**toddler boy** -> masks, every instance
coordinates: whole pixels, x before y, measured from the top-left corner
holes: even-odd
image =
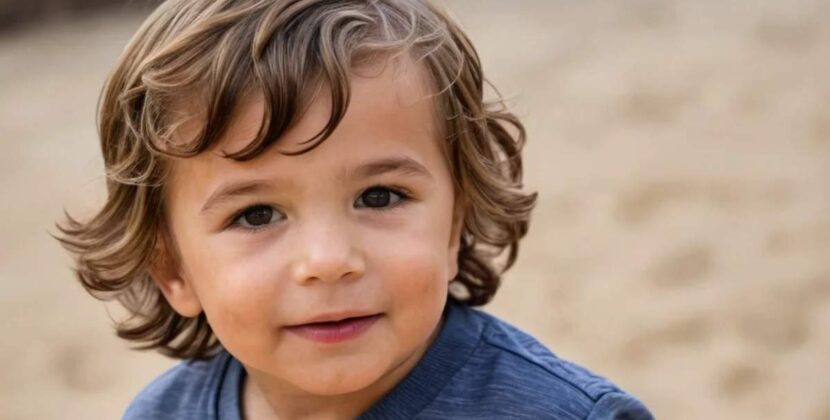
[[[502,321],[470,307],[487,303],[497,291],[501,274],[514,263],[536,196],[522,190],[521,153],[525,132],[520,122],[498,103],[484,103],[481,65],[469,40],[441,10],[420,0],[167,0],[148,18],[126,49],[105,88],[100,105],[100,138],[108,176],[108,199],[102,210],[89,221],[68,220],[61,228],[61,241],[76,256],[78,277],[94,296],[118,299],[133,316],[118,326],[118,335],[185,361],[146,386],[126,411],[126,419],[464,418],[651,419],[645,406],[604,379],[553,355],[538,341]]]

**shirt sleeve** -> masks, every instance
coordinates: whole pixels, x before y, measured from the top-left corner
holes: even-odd
[[[593,407],[586,420],[654,420],[653,416],[647,408],[638,400],[632,396],[621,392],[609,392],[601,397]]]

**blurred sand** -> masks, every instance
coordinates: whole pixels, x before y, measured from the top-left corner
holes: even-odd
[[[527,184],[540,192],[540,203],[518,262],[490,310],[537,335],[560,355],[591,367],[642,398],[661,419],[830,419],[830,109],[830,3],[821,0],[733,1],[489,1],[457,0],[449,3],[477,45],[491,79],[525,117],[530,136],[526,157]],[[47,233],[64,206],[75,214],[88,214],[103,197],[103,179],[94,124],[94,106],[101,83],[142,16],[121,11],[68,22],[54,22],[0,36],[0,271],[0,419],[117,418],[134,393],[172,363],[156,354],[132,352],[112,334],[105,306],[89,298],[71,276],[68,259]]]

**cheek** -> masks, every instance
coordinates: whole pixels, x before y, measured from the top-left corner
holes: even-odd
[[[439,320],[447,298],[448,281],[445,260],[436,252],[434,247],[428,247],[423,244],[401,245],[394,253],[388,252],[383,262],[377,269],[384,293],[393,335],[397,338],[389,343],[396,343],[398,350],[408,355],[413,349],[417,349],[429,337]]]
[[[378,247],[377,251],[389,265],[398,265],[387,269],[400,272],[398,276],[392,276],[389,280],[396,283],[398,289],[412,295],[423,295],[433,292],[436,287],[445,287],[449,280],[451,267],[447,264],[449,249],[449,239],[451,227],[451,208],[445,204],[445,200],[436,200],[437,202],[427,208],[421,217],[410,218],[405,232],[400,232],[389,238],[382,247]]]
[[[280,248],[280,241],[275,239],[273,234],[267,232],[255,237],[251,234],[217,235],[202,241],[201,252],[204,256],[204,276],[212,278],[211,286],[217,290],[229,296],[244,296],[252,299],[251,302],[258,302],[257,297],[262,300],[279,292],[277,280],[283,277],[286,270],[285,263],[279,256],[284,255],[285,251]]]
[[[264,344],[269,337],[268,331],[275,321],[275,312],[280,300],[280,290],[277,280],[281,266],[269,255],[266,248],[240,253],[240,247],[226,239],[222,240],[218,239],[203,240],[190,259],[187,269],[189,278],[193,279],[196,292],[211,326],[223,345],[233,352],[244,353],[246,348],[255,348]]]
[[[446,234],[441,227],[441,221],[435,219],[423,218],[424,223],[412,223],[405,233],[399,232],[387,238],[379,238],[368,252],[371,256],[371,266],[375,276],[380,279],[381,286],[391,301],[389,306],[400,315],[416,318],[428,312],[440,312],[446,297],[449,278],[449,268],[447,264],[447,251]]]

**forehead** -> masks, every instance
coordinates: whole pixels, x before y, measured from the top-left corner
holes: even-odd
[[[216,184],[228,178],[244,178],[268,173],[275,174],[321,174],[347,171],[348,167],[373,158],[410,156],[431,170],[446,171],[445,167],[440,120],[436,111],[433,85],[425,69],[408,58],[402,57],[392,60],[383,60],[354,70],[351,77],[351,94],[349,106],[343,119],[330,137],[312,149],[297,155],[286,154],[306,148],[303,143],[317,135],[328,121],[331,114],[331,94],[323,85],[315,92],[309,92],[310,98],[298,121],[281,136],[271,148],[250,161],[240,162],[224,156],[240,150],[255,138],[261,124],[264,107],[262,97],[249,96],[238,108],[226,130],[215,147],[194,157],[173,160],[171,182],[186,175],[189,180],[201,179],[203,184]],[[182,124],[179,132],[182,139],[195,135],[199,128],[198,124],[193,120]]]
[[[349,105],[346,116],[342,122],[341,133],[358,128],[370,131],[377,126],[379,121],[388,121],[406,125],[414,120],[430,116],[430,121],[418,121],[426,129],[438,129],[434,105],[432,84],[424,68],[406,57],[372,62],[352,70],[351,76]],[[305,107],[297,111],[301,118],[277,141],[277,149],[288,153],[303,149],[302,144],[319,133],[328,121],[332,111],[330,90],[325,84],[319,84],[315,90],[306,93]],[[238,117],[233,119],[227,135],[223,136],[214,151],[220,153],[233,153],[245,147],[254,136],[261,123],[263,105],[261,96],[248,99],[241,108]]]

